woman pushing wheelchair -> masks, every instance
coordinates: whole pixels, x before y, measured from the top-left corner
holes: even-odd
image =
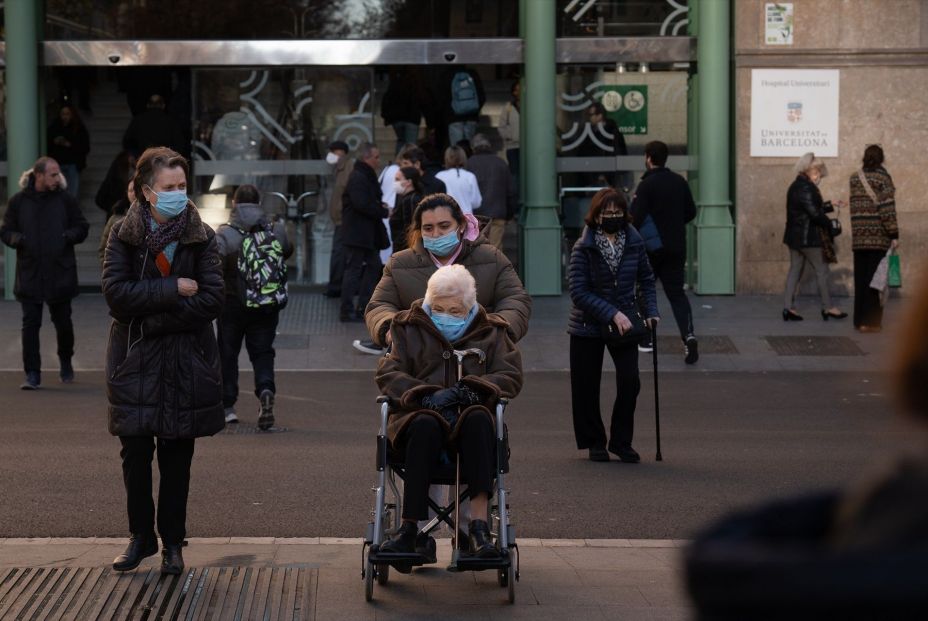
[[[428,519],[428,493],[430,480],[444,460],[460,458],[460,478],[467,487],[473,519],[469,525],[470,553],[481,558],[490,558],[499,554],[492,541],[487,520],[489,499],[492,493],[496,462],[496,425],[493,413],[497,399],[514,397],[522,387],[521,356],[507,332],[508,322],[495,315],[488,315],[476,301],[476,286],[473,276],[461,264],[439,268],[430,278],[424,299],[413,303],[410,309],[396,314],[391,325],[392,350],[380,362],[375,380],[382,393],[391,399],[393,407],[388,420],[387,435],[394,451],[404,458],[406,472],[402,508],[402,525],[395,536],[381,545],[382,552],[415,553],[418,521]],[[458,359],[467,350],[473,355]]]

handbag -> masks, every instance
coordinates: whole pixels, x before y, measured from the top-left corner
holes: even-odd
[[[828,233],[832,239],[841,235],[842,231],[842,226],[840,222],[837,218],[829,218],[829,228]],[[827,214],[835,212],[834,205],[829,201],[825,201],[823,208],[823,212]]]
[[[888,287],[894,288],[898,288],[902,286],[901,264],[899,255],[894,252],[888,256],[887,283]]]
[[[607,345],[617,345],[638,344],[649,334],[649,330],[646,325],[635,302],[635,304],[618,308],[629,320],[632,327],[623,334],[621,334],[614,321],[610,320],[608,324],[601,326],[601,338],[605,341]]]

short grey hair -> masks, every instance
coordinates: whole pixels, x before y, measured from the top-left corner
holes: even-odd
[[[469,313],[476,303],[476,285],[474,277],[463,265],[455,264],[439,268],[429,279],[425,295],[424,302],[430,305],[436,297],[450,297],[459,298]]]
[[[802,155],[797,162],[794,168],[795,174],[807,174],[810,170],[815,169],[819,171],[822,178],[826,177],[828,175],[828,171],[824,161],[816,156],[811,151]]]
[[[380,151],[376,144],[369,142],[365,142],[359,147],[358,151],[359,159],[363,161],[369,159],[372,155],[375,150]]]

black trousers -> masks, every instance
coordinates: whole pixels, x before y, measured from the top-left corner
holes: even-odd
[[[186,512],[191,465],[195,443],[194,439],[172,440],[157,438],[157,455],[160,478],[158,498],[157,521],[158,532],[164,545],[180,545],[186,536]],[[156,439],[151,437],[120,437],[123,474],[127,497],[127,507],[130,533],[149,536],[154,534],[155,520],[155,509],[152,497],[152,458],[156,448]]]
[[[444,446],[444,430],[434,416],[420,415],[413,419],[404,432],[405,476],[402,519],[418,521],[428,519],[428,491],[433,472],[439,467],[441,453]],[[496,435],[494,421],[489,412],[476,410],[468,413],[462,421],[458,432],[457,447],[460,456],[461,478],[471,498],[485,492],[492,496],[495,460]],[[484,519],[481,515],[474,519]]]
[[[573,420],[577,449],[602,448],[608,445],[600,408],[600,390],[604,349],[608,349],[616,369],[615,375],[617,395],[613,405],[608,446],[614,448],[630,446],[633,438],[635,409],[640,387],[637,346],[633,344],[619,347],[606,345],[602,339],[570,336],[570,372]]]
[[[239,300],[231,296],[227,298],[218,326],[220,355],[223,385],[223,405],[227,408],[234,406],[238,398],[239,390],[238,378],[239,372],[238,360],[243,338],[254,371],[255,395],[259,396],[264,389],[276,393],[274,369],[275,351],[273,345],[279,320],[279,309],[246,309]]]
[[[854,283],[855,287],[853,321],[855,327],[867,326],[876,328],[881,326],[883,310],[880,301],[880,295],[878,291],[870,287],[870,283],[879,264],[887,252],[880,250],[854,250],[853,254],[854,260]]]
[[[23,318],[22,323],[22,345],[23,363],[25,372],[39,372],[41,368],[40,343],[40,329],[42,324],[43,308],[43,302],[22,301]],[[60,359],[71,359],[74,352],[74,334],[71,316],[71,303],[69,299],[61,302],[48,303],[51,319],[55,327],[57,336],[57,352]]]
[[[344,275],[345,265],[344,247],[342,243],[342,229],[341,225],[336,225],[334,231],[332,241],[332,249],[330,257],[330,262],[329,281],[327,287],[327,294],[334,296],[340,294]]]
[[[682,340],[694,333],[691,305],[684,291],[686,253],[669,252],[665,250],[661,250],[656,253],[647,254],[656,278],[660,281],[670,303]]]
[[[379,251],[371,249],[344,246],[345,264],[341,290],[341,306],[340,311],[343,316],[355,313],[363,314],[366,306],[381,276],[383,266],[380,260]],[[353,299],[355,295],[359,296],[356,308]]]

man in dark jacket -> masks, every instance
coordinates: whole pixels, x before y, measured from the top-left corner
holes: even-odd
[[[23,360],[26,379],[20,388],[35,391],[41,384],[40,332],[44,303],[48,304],[52,321],[56,328],[61,381],[68,384],[75,379],[72,363],[74,336],[71,318],[71,300],[78,295],[78,281],[74,245],[81,243],[87,236],[89,227],[75,199],[62,190],[62,175],[58,164],[53,158],[41,157],[20,179],[21,191],[10,199],[0,232],[0,237],[5,244],[16,249],[17,262],[14,292],[23,309],[22,338]]]
[[[165,111],[165,101],[161,95],[155,94],[150,96],[146,110],[132,119],[123,137],[123,149],[133,153],[142,153],[145,149],[155,146],[166,146],[180,153],[189,152],[189,145],[185,144],[183,133],[177,121]]]
[[[471,143],[475,154],[467,160],[466,168],[476,176],[482,200],[481,206],[474,213],[489,218],[490,222],[485,230],[489,243],[501,250],[506,223],[512,216],[517,199],[515,185],[507,163],[495,153],[488,139],[482,134],[476,134]]]
[[[243,300],[243,282],[239,262],[246,234],[270,230],[280,245],[280,255],[285,260],[294,252],[286,234],[286,224],[282,221],[272,222],[260,205],[260,194],[255,186],[247,184],[236,188],[229,224],[220,225],[216,234],[218,249],[224,264],[225,302],[218,326],[219,345],[223,380],[223,401],[226,423],[238,423],[235,406],[238,396],[238,360],[243,338],[254,370],[255,394],[260,403],[258,428],[269,429],[274,425],[273,407],[276,390],[274,378],[274,365],[275,351],[273,345],[282,304],[270,303],[257,308],[249,308]]]
[[[698,360],[698,342],[694,334],[691,306],[683,289],[685,278],[684,271],[686,259],[686,224],[694,219],[696,212],[695,202],[687,182],[683,177],[667,168],[668,148],[664,142],[654,141],[645,145],[645,153],[647,170],[636,190],[632,205],[632,211],[635,226],[651,244],[648,251],[648,256],[656,277],[660,280],[672,308],[684,346],[685,363],[692,364]],[[651,222],[656,229],[657,239],[648,235]]]
[[[366,142],[359,150],[358,158],[350,175],[343,198],[342,235],[345,252],[345,269],[341,291],[340,320],[344,322],[362,322],[364,310],[383,270],[378,252],[389,244],[383,220],[391,214],[382,200],[382,192],[377,176],[380,160],[380,152],[376,145]],[[357,306],[353,300],[356,293],[358,297]]]

